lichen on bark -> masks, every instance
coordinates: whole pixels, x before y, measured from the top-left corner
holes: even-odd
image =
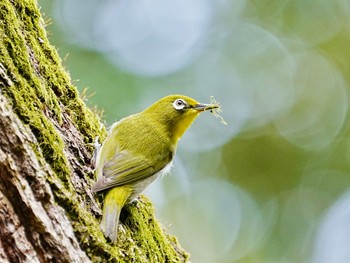
[[[69,75],[64,68],[57,52],[48,40],[43,21],[36,2],[32,0],[1,0],[0,5],[0,104],[0,135],[0,259],[29,262],[51,261],[56,262],[85,262],[89,259],[93,262],[183,262],[189,261],[189,256],[179,245],[176,238],[168,235],[154,217],[153,206],[147,198],[142,197],[137,205],[133,204],[126,207],[121,219],[121,228],[117,247],[105,239],[99,228],[100,210],[101,204],[89,190],[93,180],[93,168],[91,163],[92,143],[97,135],[102,139],[106,136],[106,130],[95,113],[88,108],[71,82]]]

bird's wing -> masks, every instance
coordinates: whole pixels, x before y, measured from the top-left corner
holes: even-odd
[[[146,178],[156,173],[157,171],[154,167],[149,164],[142,158],[133,156],[132,154],[125,150],[119,152],[111,159],[106,162],[103,167],[102,174],[92,188],[93,191],[96,192],[102,191],[112,187],[119,186],[132,183]]]

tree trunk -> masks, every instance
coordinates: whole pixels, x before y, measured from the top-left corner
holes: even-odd
[[[63,67],[56,51],[50,44],[47,38],[42,17],[34,0],[0,0],[0,262],[165,262],[188,262],[188,254],[180,248],[175,238],[166,234],[155,218],[152,204],[143,196],[137,204],[128,205],[122,212],[117,246],[106,240],[99,228],[101,213],[101,201],[91,194],[90,187],[93,181],[93,169],[91,161],[92,143],[97,136],[103,139],[106,134],[105,127],[99,123],[98,116],[87,108]]]

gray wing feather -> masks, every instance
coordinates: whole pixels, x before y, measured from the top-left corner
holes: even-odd
[[[157,172],[154,167],[150,165],[146,162],[144,158],[136,157],[131,154],[128,151],[124,150],[117,153],[112,159],[108,161],[103,165],[102,174],[92,188],[92,192],[97,192],[105,190],[113,187],[125,185],[145,179],[151,176]]]

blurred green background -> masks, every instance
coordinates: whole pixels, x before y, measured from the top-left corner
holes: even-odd
[[[74,82],[80,90],[88,88],[87,94],[93,94],[88,103],[104,111],[103,117],[108,125],[127,115],[140,111],[164,95],[179,93],[191,96],[202,102],[208,102],[211,95],[221,103],[227,127],[208,113],[201,116],[180,142],[178,152],[171,175],[156,181],[146,192],[155,203],[157,215],[168,231],[175,234],[184,248],[192,254],[192,262],[287,263],[291,262],[334,263],[350,263],[350,144],[349,135],[350,31],[350,0],[179,0],[175,1],[145,0],[134,1],[118,0],[66,0],[40,1],[42,11],[52,21],[48,28],[50,41],[57,47]]]

